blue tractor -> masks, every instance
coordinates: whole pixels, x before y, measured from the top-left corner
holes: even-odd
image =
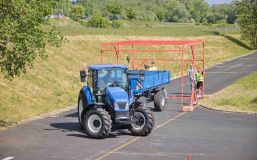
[[[80,127],[89,137],[96,138],[104,138],[108,136],[111,131],[113,125],[117,124],[123,126],[122,128],[126,128],[131,131],[132,135],[143,136],[150,134],[154,126],[154,117],[152,111],[147,107],[147,102],[154,101],[155,110],[161,111],[165,105],[167,93],[163,86],[170,82],[170,71],[157,71],[135,70],[128,70],[128,66],[123,65],[100,64],[102,65],[92,65],[88,67],[88,73],[84,70],[80,70],[81,81],[87,83],[80,90],[78,101],[78,116]]]

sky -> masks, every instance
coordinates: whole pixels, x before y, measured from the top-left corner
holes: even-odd
[[[205,0],[209,5],[218,4],[229,3],[233,1],[234,0]]]

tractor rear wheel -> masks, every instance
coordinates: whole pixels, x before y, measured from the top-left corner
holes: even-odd
[[[112,122],[111,118],[107,111],[102,108],[94,108],[94,109],[87,111],[84,116],[83,123],[83,127],[85,128],[85,132],[89,137],[99,139],[106,138],[109,134],[111,130],[112,125],[111,127]]]
[[[154,107],[155,111],[160,111],[164,110],[164,109],[166,102],[165,94],[163,90],[161,90],[157,92],[154,97]]]
[[[154,126],[155,121],[154,118],[152,111],[149,109],[145,109],[142,107],[137,107],[139,108],[135,109],[133,114],[131,118],[131,124],[129,128],[130,132],[131,130],[132,135],[139,136],[146,136],[151,133],[152,130]]]

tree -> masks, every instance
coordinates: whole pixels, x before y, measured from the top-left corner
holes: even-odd
[[[209,15],[208,16],[208,22],[211,23],[217,23],[221,21],[225,21],[230,24],[234,24],[235,20],[236,20],[235,11],[235,6],[232,2],[231,4],[218,4],[214,5],[211,7],[211,11]]]
[[[104,17],[103,18],[100,14],[100,11],[99,10],[95,10],[92,17],[91,18],[87,23],[87,24],[89,27],[100,28],[106,28],[110,26],[110,23],[108,19]]]
[[[159,21],[162,21],[164,19],[165,15],[164,11],[160,9],[156,11],[156,15]]]
[[[74,20],[78,20],[83,16],[85,15],[85,10],[83,6],[78,4],[74,5],[73,5],[71,10],[72,16],[72,17]]]
[[[48,25],[48,17],[52,12],[54,4],[54,0],[11,0],[13,1],[0,0],[0,64],[1,72],[4,73],[5,77],[11,79],[15,77],[20,75],[21,73],[25,73],[28,67],[33,67],[33,62],[35,58],[39,56],[43,58],[47,56],[45,50],[48,45],[59,46],[62,40],[62,37],[56,29],[52,26]]]
[[[107,11],[112,14],[113,18],[111,19],[117,19],[117,15],[120,15],[122,10],[122,6],[120,4],[117,0],[109,0],[108,2],[107,0],[106,7]]]
[[[85,10],[85,15],[88,16],[93,15],[93,12],[96,7],[95,0],[78,0],[76,1],[78,5],[79,4],[83,6]]]
[[[190,13],[188,12],[184,4],[180,3],[175,9],[173,15],[171,15],[170,21],[177,22],[184,22],[182,23],[186,22],[189,22],[191,17]]]
[[[240,27],[241,37],[244,39],[248,40],[253,48],[257,48],[257,0],[242,0],[236,2],[237,10],[238,16],[237,14],[238,19],[238,23]]]
[[[187,9],[190,13],[194,19],[197,23],[203,23],[207,21],[208,14],[209,10],[209,7],[207,3],[203,0],[191,0],[186,2]]]
[[[127,16],[129,20],[135,19],[136,15],[135,10],[134,12],[133,8],[128,8],[126,11]]]

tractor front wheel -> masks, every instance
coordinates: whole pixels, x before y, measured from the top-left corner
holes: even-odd
[[[94,108],[94,109],[87,111],[84,116],[83,123],[83,128],[85,128],[85,132],[89,137],[98,139],[105,138],[108,136],[111,130],[111,126],[112,122],[111,118],[107,111],[102,108]]]
[[[82,122],[83,118],[82,119],[83,105],[82,97],[80,96],[79,95],[78,102],[78,117],[79,125],[82,131],[83,130],[84,130]]]
[[[151,110],[142,108],[143,107],[138,107],[140,108],[135,109],[133,114],[131,118],[131,125],[129,129],[131,131],[132,135],[139,136],[146,136],[151,133],[152,130],[154,126],[154,122],[155,122],[153,114]]]

